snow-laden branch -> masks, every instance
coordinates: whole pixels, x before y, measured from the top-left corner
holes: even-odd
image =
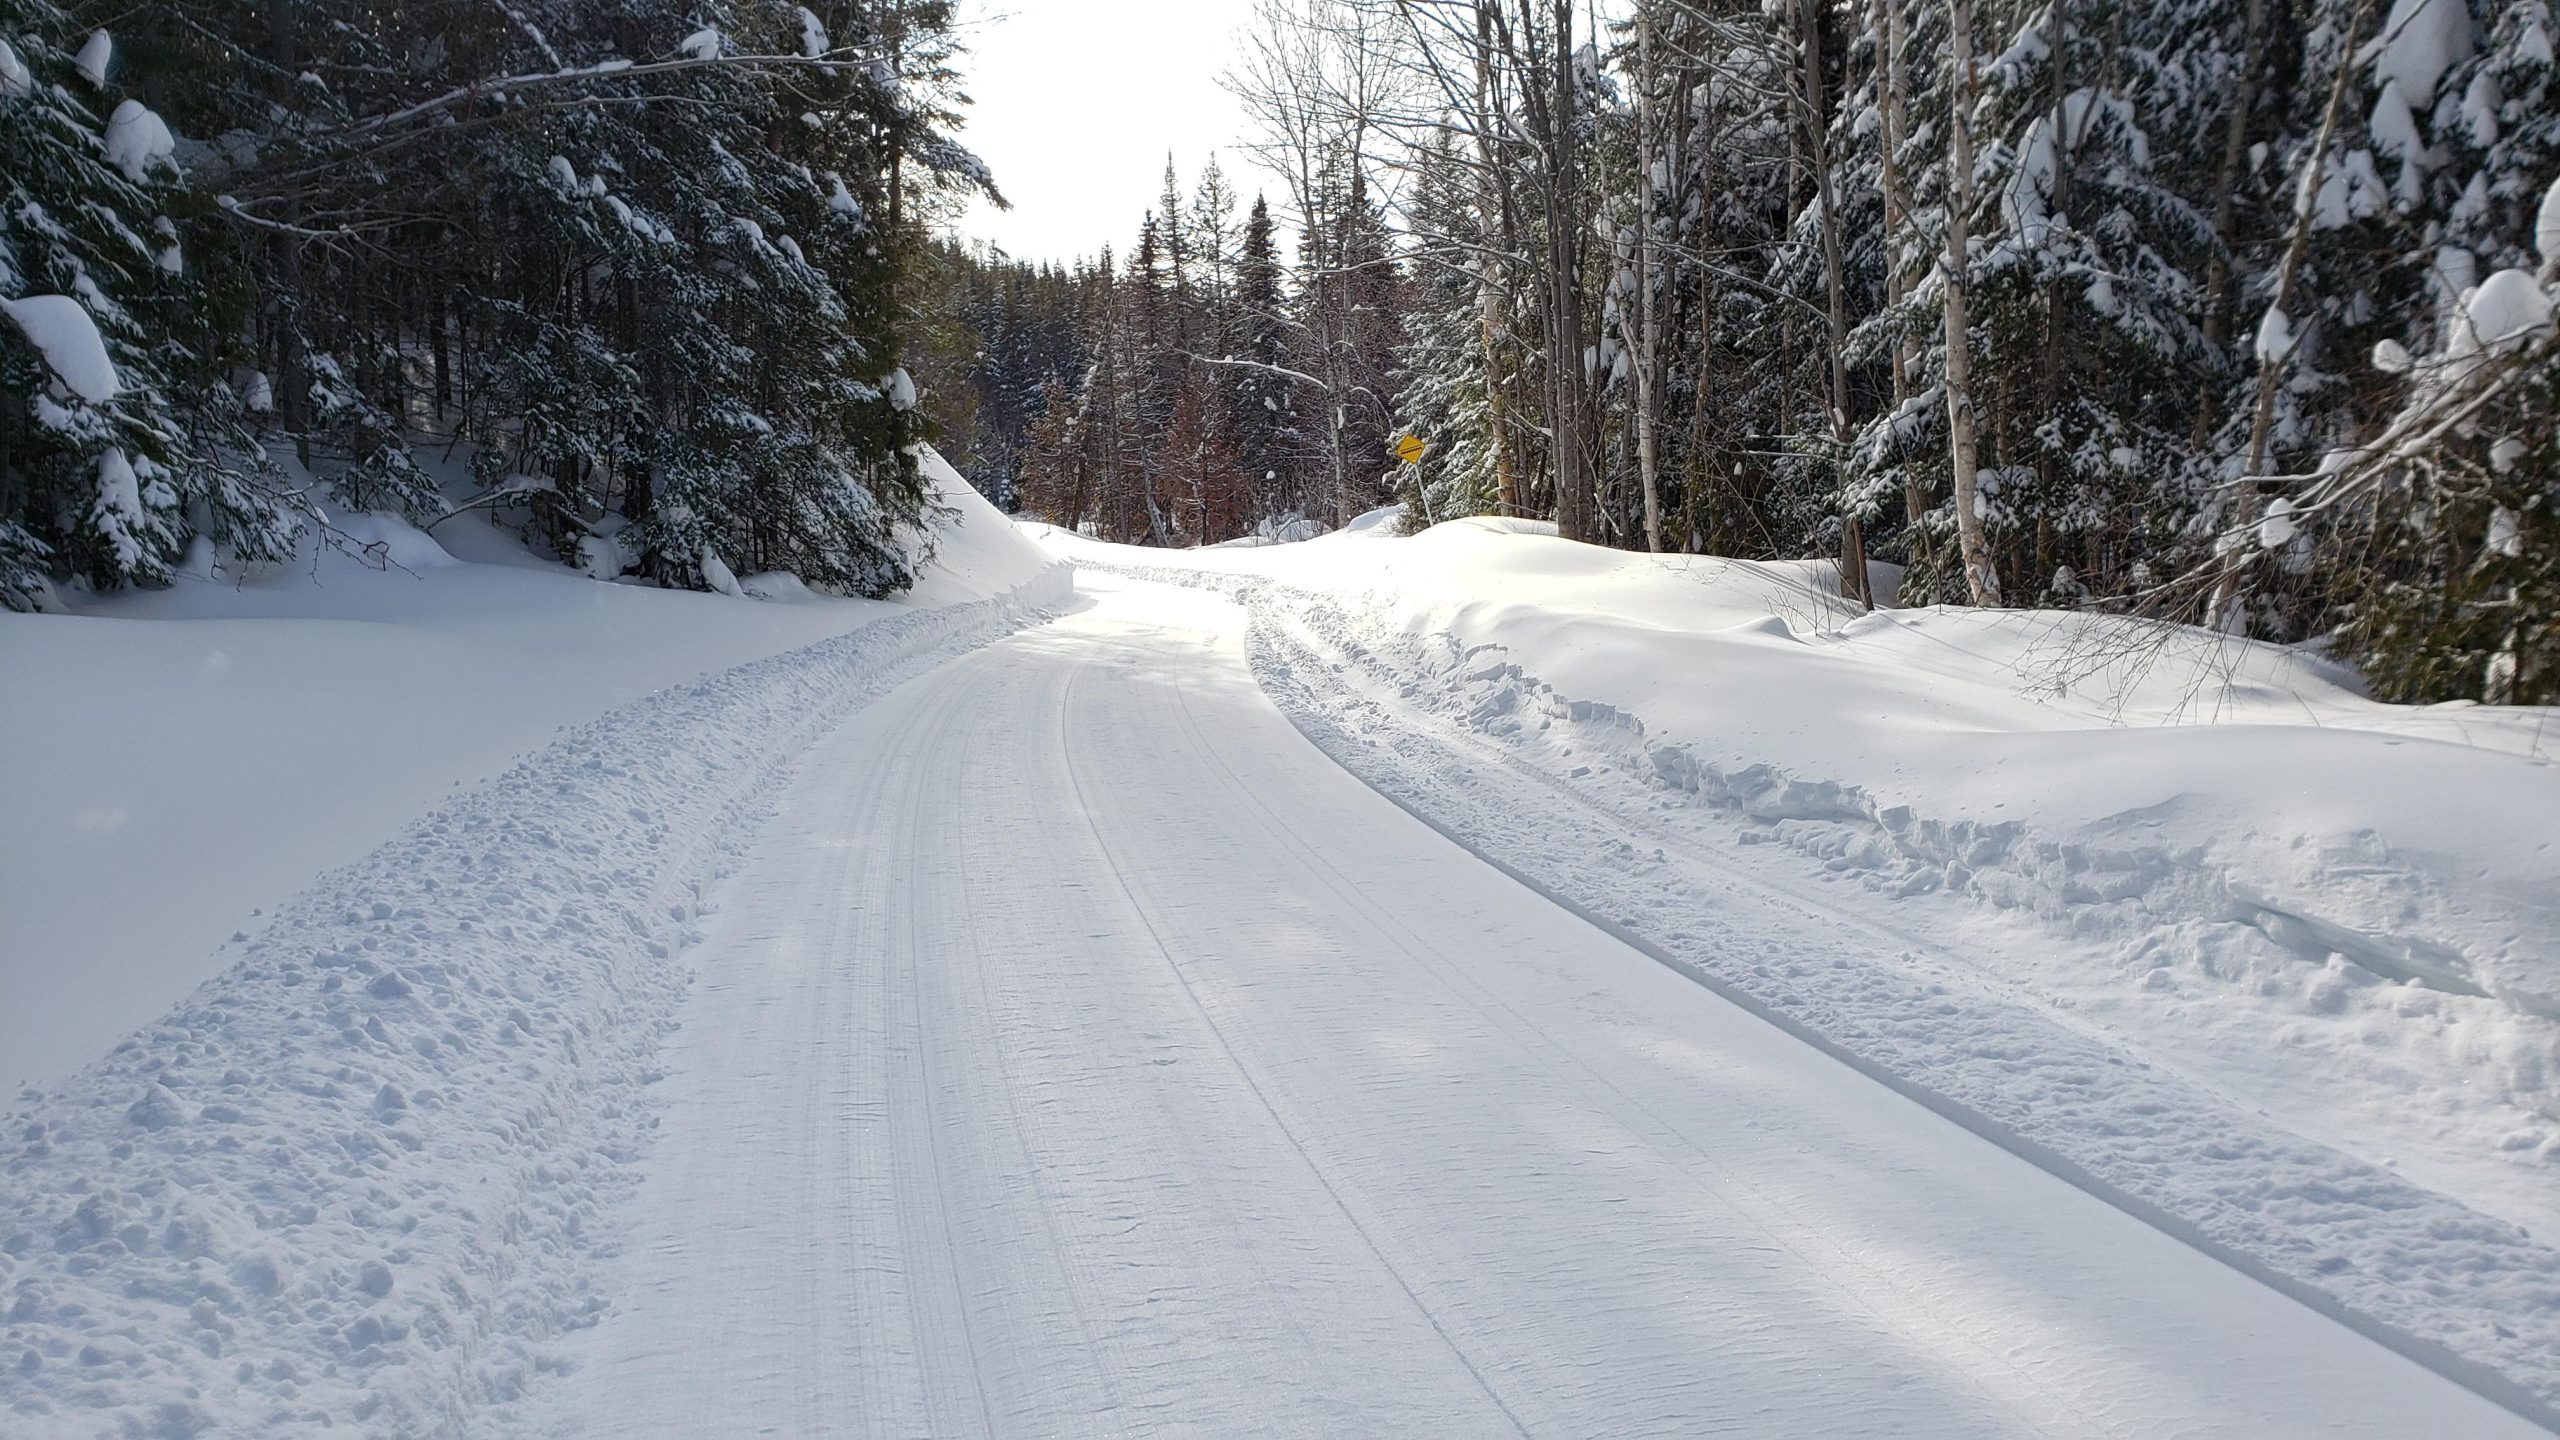
[[[860,52],[840,51],[818,56],[790,55],[703,55],[648,62],[614,58],[589,65],[475,81],[398,110],[312,134],[304,139],[324,143],[352,140],[417,121],[470,101],[554,85],[649,76],[716,67],[817,69],[831,71],[870,67],[877,58]]]
[[[1213,357],[1187,351],[1176,351],[1185,358],[1205,365],[1252,369],[1272,373],[1310,385],[1329,394],[1333,392],[1334,387],[1330,382],[1306,372],[1266,362],[1226,357]]]
[[[338,240],[347,238],[355,233],[354,228],[343,226],[325,229],[299,225],[258,215],[247,208],[247,203],[228,193],[216,196],[215,205],[227,218],[258,228],[303,238],[322,240]]]

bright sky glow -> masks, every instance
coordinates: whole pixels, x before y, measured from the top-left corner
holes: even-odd
[[[978,201],[957,228],[965,235],[990,240],[1017,258],[1065,261],[1109,247],[1125,254],[1160,194],[1167,151],[1173,154],[1186,202],[1206,161],[1216,153],[1245,210],[1257,189],[1267,189],[1278,209],[1285,198],[1234,146],[1247,127],[1242,107],[1217,84],[1236,52],[1236,34],[1249,20],[1249,0],[971,0],[963,14],[965,90],[973,97],[962,138],[987,162],[1014,209],[1006,213]]]

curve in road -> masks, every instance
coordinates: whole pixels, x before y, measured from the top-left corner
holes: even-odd
[[[1240,659],[1241,612],[1194,592],[1130,582],[1097,586],[1091,608],[938,669],[865,711],[816,749],[713,918],[685,1028],[671,1044],[662,1129],[618,1225],[629,1238],[602,1282],[602,1320],[561,1345],[561,1371],[500,1428],[547,1434],[2212,1434],[2540,1434],[2509,1413],[2118,1212],[1771,1027],[1528,891],[1372,793],[1317,752],[1260,696]],[[1784,942],[1814,955],[1833,942],[1810,921]]]

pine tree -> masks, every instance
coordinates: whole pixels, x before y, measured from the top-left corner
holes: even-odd
[[[2141,96],[2188,89],[2187,28],[2158,30],[2140,10],[2112,12],[2081,0],[2054,0],[1984,72],[1982,109],[1984,203],[1974,230],[1988,242],[1968,274],[1973,316],[1987,338],[1976,384],[1990,402],[1983,443],[1996,458],[2004,592],[2023,601],[2067,605],[2118,592],[2130,564],[2165,554],[2208,479],[2191,455],[2188,377],[2213,363],[2198,322],[2203,279],[2213,244],[2211,219],[2162,183],[2154,162],[2172,150],[2176,136],[2154,137],[2136,108]]]
[[[1257,488],[1257,513],[1266,518],[1305,514],[1311,503],[1304,464],[1310,442],[1300,419],[1300,383],[1285,373],[1295,358],[1274,226],[1265,197],[1257,195],[1244,228],[1237,265],[1234,331],[1227,339],[1228,356],[1242,363],[1226,369],[1240,455]]]
[[[1424,438],[1430,447],[1404,494],[1407,528],[1498,511],[1503,503],[1492,384],[1482,330],[1482,272],[1472,264],[1442,263],[1419,266],[1409,293],[1408,335],[1399,364],[1407,379],[1399,394],[1398,430]],[[1486,243],[1470,175],[1456,156],[1452,137],[1420,161],[1410,224],[1419,237],[1447,242],[1443,249],[1462,256]]]
[[[1214,346],[1231,325],[1232,290],[1237,234],[1234,214],[1235,196],[1214,156],[1207,162],[1190,203],[1188,226],[1195,278],[1196,301],[1201,321],[1199,334],[1204,344]]]
[[[956,189],[989,187],[983,168],[947,135],[954,114],[947,0],[875,0],[812,11],[770,0],[681,8],[654,0],[522,0],[496,25],[455,26],[435,7],[257,6],[243,0],[179,0],[138,13],[136,52],[152,55],[147,100],[184,134],[230,136],[205,163],[225,202],[180,215],[186,251],[225,288],[199,312],[237,337],[243,393],[271,404],[263,441],[292,452],[343,505],[437,518],[449,504],[415,455],[421,438],[469,441],[484,500],[529,509],[532,532],[600,575],[635,566],[667,583],[696,584],[728,568],[784,566],[825,587],[885,594],[913,575],[908,527],[923,503],[910,446],[925,433],[902,352],[924,215]],[[595,104],[511,104],[511,86],[545,98],[576,95]],[[217,378],[228,365],[204,346],[194,370]],[[768,61],[731,63],[736,55],[803,55],[801,68]]]
[[[127,90],[130,76],[110,35],[93,31],[74,53],[68,15],[41,0],[13,5],[0,44],[0,296],[13,323],[0,324],[0,602],[18,610],[46,604],[57,576],[99,587],[163,583],[182,562],[209,569],[211,554],[184,562],[199,525],[237,561],[275,560],[289,550],[297,521],[278,477],[258,461],[240,426],[241,402],[221,383],[208,294],[175,222],[187,209],[167,122]]]

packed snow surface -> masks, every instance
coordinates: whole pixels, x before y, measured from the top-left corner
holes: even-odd
[[[1395,1433],[2518,1435],[2560,1417],[2560,1254],[2553,1251],[2556,790],[2535,712],[2377,706],[2306,654],[2076,616],[1856,611],[1822,568],[1630,555],[1566,543],[1531,521],[1464,521],[1402,539],[1384,515],[1304,543],[1167,554],[1015,532],[926,457],[952,509],[927,585],[897,606],[818,600],[788,576],[735,576],[737,595],[672,595],[534,566],[494,530],[348,519],[364,549],[241,578],[208,550],[174,590],[0,624],[1,660],[51,703],[0,691],[0,732],[43,742],[6,780],[7,992],[46,1034],[113,1027],[26,1088],[0,1136],[0,1430],[49,1435]],[[182,942],[253,907],[271,911],[220,947]],[[22,952],[20,915],[58,928]]]
[[[1353,532],[1296,547],[1168,554],[1047,536],[1081,563],[1206,586],[1249,603],[1256,672],[1281,707],[1348,766],[1481,851],[1802,1031],[2274,1283],[2451,1367],[2485,1365],[2548,1418],[2560,1385],[2560,1121],[2560,774],[2547,710],[2376,705],[2315,656],[2198,632],[2050,613],[1858,610],[1838,599],[1828,567],[1637,555],[1566,544],[1517,521],[1469,520],[1396,541]],[[1841,917],[1835,954],[1758,953],[1722,940],[1733,875]]]
[[[2526,1433],[2523,1423],[1963,1131],[1544,901],[1380,798],[1308,745],[1258,689],[1245,661],[1245,613],[1190,590],[1096,584],[1092,608],[944,666],[862,713],[811,752],[690,957],[700,979],[664,1052],[663,1117],[624,1215],[633,1228],[598,1284],[599,1322],[545,1350],[539,1379],[491,1431],[536,1436],[675,1434],[1877,1435]],[[1751,904],[1718,916],[1751,944],[1816,957],[1836,943],[1824,919]]]

